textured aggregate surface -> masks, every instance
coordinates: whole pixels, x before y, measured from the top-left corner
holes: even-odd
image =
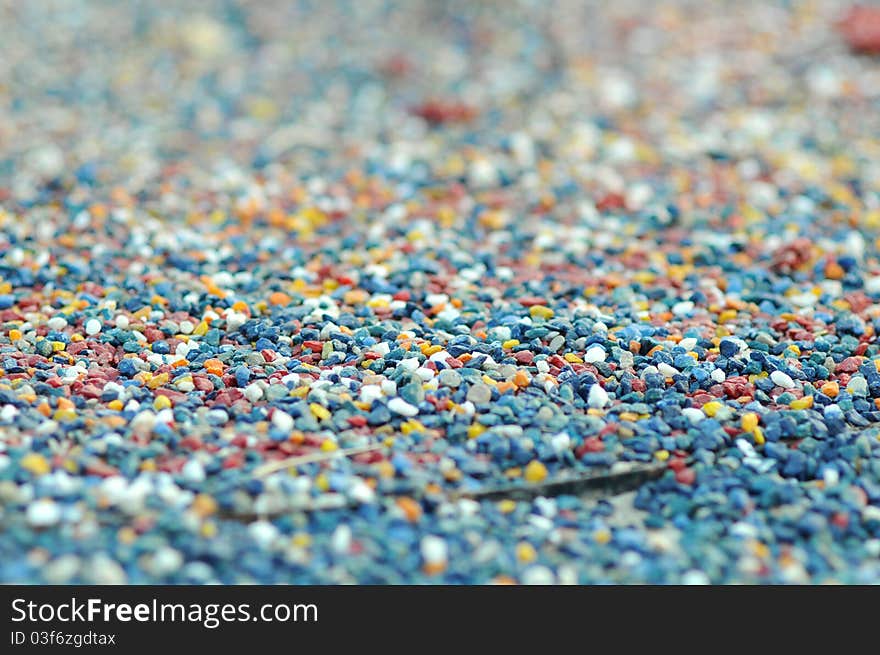
[[[880,124],[880,68],[871,31],[853,37],[835,26],[847,7],[837,2],[365,2],[206,2],[185,9],[172,2],[2,2],[0,21],[0,581],[70,583],[608,583],[870,583],[880,581]],[[665,468],[627,494],[480,500],[479,492],[505,484],[535,490],[561,476],[602,474],[645,465]]]

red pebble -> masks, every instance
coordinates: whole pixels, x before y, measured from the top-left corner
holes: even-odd
[[[422,118],[432,125],[438,125],[446,123],[460,123],[469,122],[477,116],[477,110],[470,106],[460,102],[453,101],[429,100],[413,108],[410,112]]]
[[[243,465],[244,461],[244,456],[240,453],[236,453],[231,455],[224,460],[221,467],[225,470],[239,468]]]
[[[671,469],[678,472],[686,468],[686,459],[679,457],[675,457],[669,461],[668,466]]]
[[[835,372],[853,373],[857,371],[862,363],[859,357],[848,357],[835,366]]]
[[[625,205],[625,199],[623,195],[619,193],[608,193],[596,202],[596,209],[600,211],[605,211],[611,209],[622,209]]]
[[[810,260],[812,249],[812,242],[806,238],[802,237],[783,245],[776,249],[773,253],[773,259],[771,267],[775,272],[784,274],[792,272],[800,268]],[[788,326],[786,321],[783,327]]]
[[[604,452],[605,447],[602,441],[597,437],[589,437],[584,442],[576,451],[577,458],[579,458],[588,453],[593,453]]]
[[[179,442],[179,446],[185,448],[196,450],[202,448],[203,443],[200,437],[193,435],[191,435],[184,438]]]
[[[690,468],[683,468],[675,473],[675,477],[677,481],[681,484],[688,485],[692,485],[696,478],[696,474],[694,470]]]
[[[850,48],[855,52],[866,54],[880,54],[880,7],[853,6],[842,20],[838,23],[838,27]]]
[[[214,387],[213,383],[205,377],[201,377],[193,376],[193,384],[195,388],[199,391],[205,392],[209,392],[213,391]]]

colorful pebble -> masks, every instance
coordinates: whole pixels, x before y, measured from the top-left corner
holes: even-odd
[[[0,62],[9,99],[0,126],[0,582],[29,583],[862,583],[880,583],[880,178],[877,166],[877,61],[877,10],[827,3],[769,3],[730,11],[719,3],[515,3],[515,12],[460,0],[330,8],[291,3],[119,6],[82,0],[49,15],[24,3],[5,10]],[[555,479],[620,471],[647,464],[664,472],[627,494],[608,492],[600,501],[551,491]],[[481,491],[513,485],[535,500],[475,500]]]

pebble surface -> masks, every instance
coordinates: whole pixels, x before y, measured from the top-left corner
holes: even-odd
[[[718,2],[546,2],[451,2],[199,3],[197,10],[172,3],[14,3],[1,9],[0,80],[0,339],[0,582],[87,583],[880,583],[880,111],[875,26],[865,31],[839,2],[759,3],[731,11]],[[624,496],[478,500],[480,490],[506,485],[539,485],[564,475],[618,470],[633,464],[663,464],[664,474]]]

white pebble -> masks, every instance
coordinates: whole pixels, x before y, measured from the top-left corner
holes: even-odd
[[[691,301],[682,301],[675,304],[672,309],[672,313],[676,316],[685,316],[693,311],[695,304]]]
[[[698,340],[697,338],[689,337],[681,340],[678,345],[688,352],[692,351],[694,347],[696,347]]]
[[[846,388],[849,393],[856,396],[864,396],[868,395],[868,387],[866,379],[862,375],[858,375],[851,378]]]
[[[65,318],[59,316],[55,316],[47,321],[47,326],[52,330],[58,331],[64,329],[68,324]]]
[[[609,404],[609,395],[599,384],[595,384],[590,387],[590,390],[588,396],[588,404],[591,408],[595,408],[599,409],[603,408]]]
[[[85,324],[85,331],[88,336],[93,336],[101,332],[102,326],[101,322],[98,320],[93,318],[88,320]]]
[[[371,487],[361,480],[353,483],[347,494],[354,500],[362,504],[367,504],[372,503],[375,499],[375,493]]]
[[[190,459],[184,465],[181,470],[181,473],[186,480],[197,483],[204,481],[206,476],[205,471],[201,463],[195,459]]]
[[[338,526],[333,533],[331,540],[331,548],[338,554],[346,554],[350,551],[352,539],[352,533],[350,527],[344,524]]]
[[[0,410],[0,422],[5,423],[11,423],[12,421],[18,413],[18,409],[14,405],[8,404],[3,406]]]
[[[704,572],[696,570],[689,570],[682,575],[681,582],[684,585],[706,585],[710,584],[710,579]]]
[[[552,571],[548,568],[544,566],[532,566],[523,572],[522,579],[523,584],[528,585],[552,585],[555,581],[555,577]]]
[[[442,538],[431,535],[427,535],[421,541],[420,548],[422,556],[427,564],[441,564],[447,562],[448,552],[448,548],[446,543]]]
[[[703,420],[705,416],[701,410],[693,407],[690,407],[682,409],[682,415],[692,424],[698,423]]]
[[[392,399],[388,403],[388,409],[395,413],[409,417],[416,416],[419,412],[418,408],[408,403],[401,398],[397,397]]]
[[[777,386],[787,389],[794,388],[796,385],[790,376],[780,370],[771,372],[770,377],[771,381]]]
[[[555,435],[551,438],[551,445],[556,453],[561,453],[570,449],[571,445],[571,438],[566,432],[562,432]]]
[[[249,526],[248,531],[251,537],[257,544],[263,548],[267,548],[275,540],[278,535],[278,529],[270,522],[263,520],[254,522]]]
[[[360,401],[369,404],[381,397],[383,394],[382,388],[378,385],[365,385],[361,387],[359,397]]]
[[[27,520],[30,525],[37,527],[45,527],[57,524],[61,517],[61,509],[54,501],[47,499],[42,499],[34,502],[28,506],[27,513]]]
[[[589,363],[595,363],[604,362],[607,356],[605,349],[601,346],[593,344],[585,353],[584,358],[584,362]]]
[[[288,432],[292,430],[294,426],[294,420],[292,416],[285,412],[276,409],[273,413],[272,418],[272,424],[277,428],[283,432]]]
[[[263,395],[263,391],[259,384],[255,383],[252,383],[244,389],[244,394],[247,399],[251,402],[255,402],[259,400]]]
[[[175,572],[180,569],[184,561],[183,555],[177,550],[167,546],[158,549],[153,556],[150,566],[151,572],[157,576],[164,576]]]

